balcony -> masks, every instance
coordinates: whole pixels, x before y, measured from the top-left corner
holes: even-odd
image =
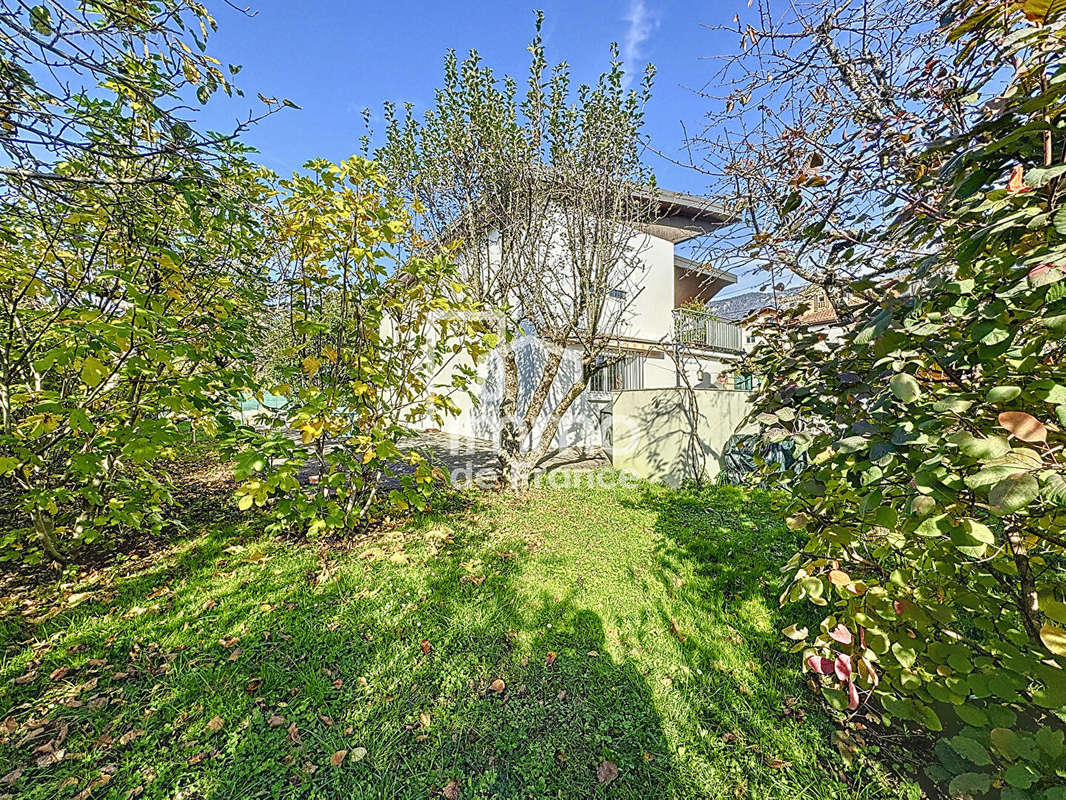
[[[691,309],[673,309],[675,341],[679,346],[700,347],[730,353],[743,353],[741,329],[737,325],[722,321],[709,312]]]

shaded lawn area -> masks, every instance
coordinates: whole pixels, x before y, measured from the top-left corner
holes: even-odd
[[[727,488],[681,493],[643,485],[633,488],[542,489],[519,501],[495,495],[472,496],[446,514],[342,548],[275,541],[258,535],[254,520],[218,523],[158,554],[94,573],[90,581],[62,587],[61,612],[44,620],[46,586],[36,607],[24,595],[5,597],[0,622],[0,795],[22,798],[168,798],[691,797],[872,798],[918,797],[918,790],[871,761],[848,771],[831,743],[833,726],[817,706],[776,631],[786,622],[776,609],[780,572],[797,542],[780,521],[773,496]]]

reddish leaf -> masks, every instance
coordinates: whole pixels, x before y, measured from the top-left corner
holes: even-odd
[[[1022,165],[1016,165],[1012,170],[1006,189],[1009,194],[1023,194],[1032,191],[1032,187],[1026,186],[1024,182],[1024,169]]]
[[[545,662],[546,666],[551,666],[555,661],[557,657],[557,653],[553,651],[549,651],[546,656]]]
[[[859,697],[857,688],[854,682],[849,681],[847,685],[847,690],[849,699],[848,710],[854,710],[858,708],[859,702]]]
[[[849,681],[852,673],[852,667],[850,655],[845,654],[839,654],[834,662],[834,671],[837,677],[842,681]]]
[[[460,796],[460,783],[456,780],[451,780],[441,789],[441,793],[445,800],[459,800]]]
[[[813,655],[807,659],[807,663],[811,670],[819,674],[826,675],[833,674],[834,670],[834,662],[828,659]]]
[[[330,765],[334,767],[339,767],[347,755],[348,751],[344,749],[335,752],[330,758]]]
[[[422,640],[420,644],[420,648],[423,653],[428,655],[432,648],[431,643],[427,640]]]
[[[998,419],[999,424],[1008,430],[1019,440],[1030,443],[1047,442],[1047,428],[1033,416],[1024,412],[1014,411],[1007,411],[999,414]]]
[[[853,638],[851,631],[847,627],[842,624],[838,624],[836,628],[829,633],[829,635],[832,639],[845,646],[851,645]]]
[[[851,583],[851,579],[847,572],[836,569],[830,571],[828,575],[830,582],[837,586],[843,586]]]
[[[490,685],[490,689],[498,694],[500,694],[505,690],[506,686],[505,682],[501,679],[497,678]]]

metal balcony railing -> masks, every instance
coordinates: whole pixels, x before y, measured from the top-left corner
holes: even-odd
[[[680,309],[673,309],[675,340],[679,345],[699,346],[731,353],[739,353],[743,351],[741,330],[737,325],[719,320],[712,313],[691,309]]]

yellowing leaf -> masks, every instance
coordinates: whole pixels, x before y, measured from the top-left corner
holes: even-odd
[[[88,386],[92,388],[98,386],[108,372],[100,360],[92,356],[88,356],[82,361],[81,377],[83,382]]]
[[[1066,656],[1066,630],[1057,627],[1046,623],[1040,630],[1040,637],[1046,647],[1053,653],[1060,656]]]

